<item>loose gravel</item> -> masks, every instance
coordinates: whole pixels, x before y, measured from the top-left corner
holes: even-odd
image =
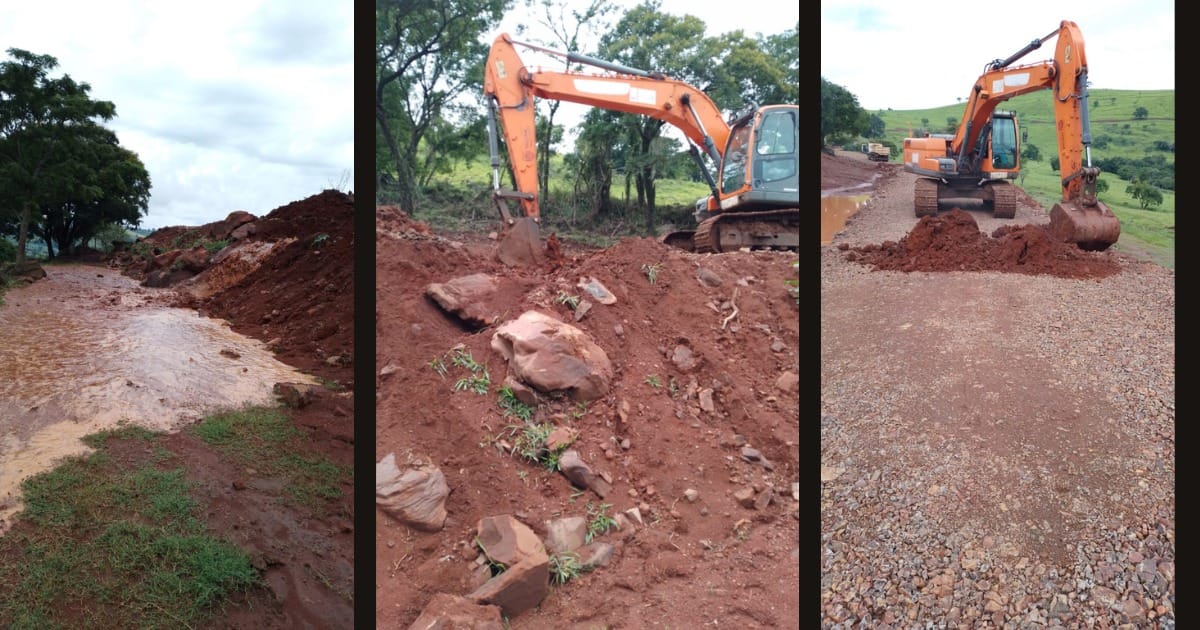
[[[899,240],[917,223],[911,200],[913,176],[898,171],[878,182],[872,199],[822,253],[821,627],[826,628],[1175,628],[1175,477],[1174,272],[1123,256],[1120,274],[1093,280],[994,272],[881,272],[848,260],[839,243],[855,246]],[[984,233],[1006,224],[1048,223],[1047,211],[1026,197],[1013,220],[997,220],[981,209],[970,211]]]

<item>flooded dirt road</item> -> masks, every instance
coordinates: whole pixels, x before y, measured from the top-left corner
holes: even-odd
[[[20,483],[26,477],[50,469],[59,458],[89,451],[79,437],[129,421],[157,431],[171,431],[218,409],[273,402],[272,386],[281,381],[313,383],[314,379],[276,360],[262,342],[233,333],[225,322],[200,316],[194,311],[166,306],[169,289],[149,289],[111,269],[87,265],[53,265],[46,267],[47,277],[28,287],[9,289],[0,308],[0,535],[20,506]]]

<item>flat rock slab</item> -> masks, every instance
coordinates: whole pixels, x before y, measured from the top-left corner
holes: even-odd
[[[498,606],[478,604],[464,597],[439,592],[426,606],[419,617],[409,626],[409,630],[503,630],[504,626],[501,610]]]
[[[512,618],[539,605],[549,592],[549,558],[543,550],[535,554],[527,557],[490,580],[466,597],[474,602],[499,606],[504,616]]]
[[[483,551],[490,560],[508,567],[518,564],[526,558],[540,554],[545,555],[543,543],[534,531],[509,514],[482,518],[477,525],[477,540]]]
[[[452,279],[444,283],[435,283],[427,286],[425,293],[443,309],[474,325],[483,326],[491,325],[494,321],[495,316],[488,307],[487,300],[499,287],[497,280],[488,274],[478,273]]]

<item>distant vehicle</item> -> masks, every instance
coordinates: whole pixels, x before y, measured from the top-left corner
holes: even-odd
[[[867,154],[868,158],[872,161],[878,161],[885,162],[889,160],[890,156],[890,148],[880,143],[868,143],[861,145],[862,152]]]

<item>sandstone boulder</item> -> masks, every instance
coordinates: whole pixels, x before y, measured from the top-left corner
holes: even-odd
[[[394,453],[390,453],[376,465],[376,505],[390,516],[411,527],[423,531],[439,531],[444,525],[446,518],[445,500],[449,493],[449,488],[441,471],[431,463],[417,459],[406,463],[403,468],[397,465]]]
[[[508,363],[511,374],[541,392],[565,391],[576,401],[584,402],[600,398],[608,392],[613,374],[612,365],[605,351],[579,329],[538,311],[527,311],[518,318],[501,325],[492,338],[491,347],[502,355]]]

